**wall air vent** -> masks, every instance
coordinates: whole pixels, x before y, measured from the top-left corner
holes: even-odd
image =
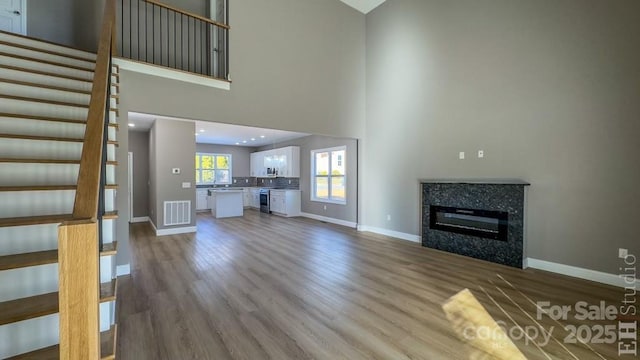
[[[164,201],[164,226],[185,225],[191,224],[191,201],[187,200],[188,201]]]

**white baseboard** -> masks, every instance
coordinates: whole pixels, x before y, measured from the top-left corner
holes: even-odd
[[[529,267],[537,269],[574,277],[619,287],[633,287],[640,288],[640,281],[635,278],[635,284],[625,282],[624,278],[617,274],[612,274],[578,267],[530,258],[526,258],[524,261],[525,268]]]
[[[116,277],[128,275],[130,274],[130,264],[126,264],[124,265],[117,265],[116,270]]]
[[[157,229],[155,230],[156,234],[156,236],[160,236],[171,235],[187,233],[193,233],[197,231],[197,227],[196,226],[193,226],[189,227],[170,228],[166,229]]]
[[[147,216],[142,216],[144,217],[133,217],[130,223],[136,223],[149,222],[150,220],[151,219]]]
[[[410,234],[387,229],[374,227],[363,225],[358,225],[357,231],[361,231],[370,232],[396,238],[418,243],[420,243],[422,239],[419,235]]]
[[[153,65],[128,59],[120,58],[113,58],[113,64],[119,66],[121,70],[126,70],[145,74],[149,75],[162,77],[175,80],[226,90],[230,90],[230,82],[201,75],[192,74],[182,71],[177,71],[160,66]]]
[[[149,222],[152,227],[154,231],[154,233],[158,234],[157,233],[157,230],[158,232],[157,228],[154,223],[151,219],[152,218],[149,218]]]
[[[356,228],[357,226],[356,222],[351,222],[339,219],[331,218],[309,213],[305,213],[303,212],[299,214],[303,217],[325,222],[344,226],[352,228]]]

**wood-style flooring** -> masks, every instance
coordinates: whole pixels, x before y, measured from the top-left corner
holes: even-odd
[[[553,320],[546,315],[538,319],[536,301],[548,301],[552,305],[575,305],[578,300],[598,306],[601,301],[618,306],[625,297],[622,289],[535,270],[520,270],[424,248],[417,244],[303,218],[283,218],[250,210],[241,218],[217,219],[206,213],[197,215],[198,233],[156,237],[148,224],[131,224],[132,275],[119,278],[117,322],[118,326],[118,360],[167,359],[351,359],[516,359],[507,347],[496,346],[483,330],[502,327],[524,357],[530,359],[617,359],[617,344],[565,343],[568,326],[618,324],[614,321],[578,321],[571,311],[567,319]]]

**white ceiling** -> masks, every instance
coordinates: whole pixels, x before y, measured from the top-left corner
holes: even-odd
[[[307,136],[310,134],[278,130],[259,128],[204,121],[191,120],[129,112],[129,123],[135,125],[135,127],[129,127],[129,130],[138,131],[148,131],[156,120],[190,121],[195,123],[196,131],[195,139],[197,143],[202,143],[226,145],[233,145],[253,147],[258,147],[286,141]]]
[[[365,14],[376,8],[378,6],[387,0],[340,0],[344,3],[356,9]]]

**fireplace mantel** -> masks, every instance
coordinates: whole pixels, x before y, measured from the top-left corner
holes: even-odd
[[[517,179],[424,179],[420,180],[422,188],[422,245],[428,247],[519,268],[523,267],[525,244],[525,188],[529,186],[528,182]],[[471,235],[473,231],[467,231],[467,234],[451,230],[443,230],[443,226],[430,227],[431,216],[431,209],[442,207],[452,209],[459,208],[461,213],[468,213],[472,210],[506,213],[508,220],[506,241],[502,241],[485,237]],[[466,228],[468,224],[464,223],[464,218],[462,223],[454,224],[449,226]]]

